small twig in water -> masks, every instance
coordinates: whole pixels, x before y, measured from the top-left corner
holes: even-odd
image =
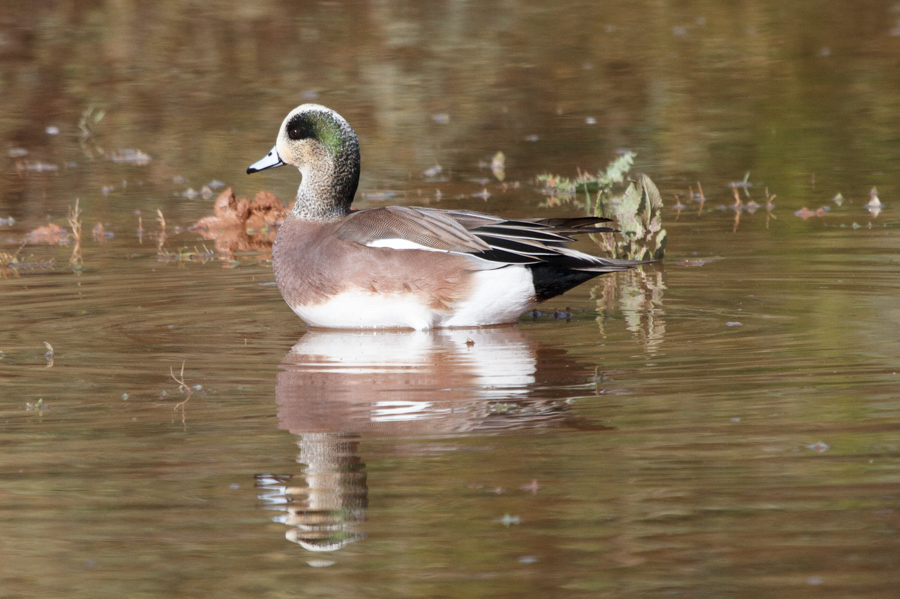
[[[697,183],[698,187],[699,199],[700,207],[698,213],[698,215],[702,213],[703,206],[706,200],[700,182],[698,181]]]
[[[775,207],[773,201],[777,195],[772,194],[770,197],[768,188],[766,186],[765,190],[766,198],[766,228],[769,229],[769,222],[770,218],[778,220],[773,211]]]
[[[178,403],[172,410],[178,411],[179,406],[184,414],[185,405],[190,399],[192,395],[192,390],[184,381],[184,373],[185,361],[183,361],[179,377],[175,375],[171,366],[170,369],[170,375],[173,380],[179,384],[179,391],[186,394],[187,396],[184,400]]]

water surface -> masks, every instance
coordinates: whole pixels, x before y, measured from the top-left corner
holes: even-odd
[[[242,596],[439,597],[894,597],[900,580],[900,448],[897,172],[900,123],[900,9],[896,3],[749,2],[737,7],[700,2],[435,4],[398,7],[388,3],[268,3],[51,3],[9,9],[0,20],[0,147],[0,252],[16,253],[29,231],[51,222],[70,229],[65,216],[78,199],[83,229],[81,268],[70,266],[73,245],[26,244],[17,255],[28,264],[0,281],[0,597],[141,597]],[[638,152],[635,170],[649,174],[663,191],[669,245],[664,264],[583,285],[509,327],[469,331],[367,333],[307,331],[279,297],[265,249],[223,255],[187,227],[206,215],[225,186],[250,198],[263,188],[289,200],[300,179],[285,168],[246,178],[243,169],[269,151],[284,113],[307,100],[341,111],[360,134],[364,163],[357,207],[399,204],[487,210],[507,216],[564,216],[583,212],[582,200],[549,206],[534,177],[598,170],[625,148]],[[877,217],[863,208],[873,186],[886,206]],[[487,167],[497,150],[507,157],[503,182]],[[761,206],[735,216],[733,182],[741,199]],[[706,202],[687,196],[701,182]]]

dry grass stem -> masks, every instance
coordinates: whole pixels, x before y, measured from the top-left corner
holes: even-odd
[[[81,247],[81,234],[82,226],[80,218],[81,214],[78,198],[73,209],[71,206],[68,213],[68,222],[71,228],[74,241],[73,252],[69,262],[77,272],[82,268],[83,262]]]
[[[166,221],[164,216],[161,210],[157,209],[158,218],[156,219],[159,223],[161,228],[160,232],[158,236],[158,252],[162,254],[167,238]]]

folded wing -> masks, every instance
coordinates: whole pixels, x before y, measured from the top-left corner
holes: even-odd
[[[442,210],[429,208],[393,206],[352,212],[334,232],[337,237],[372,247],[384,247],[398,249],[414,249],[464,254],[502,266],[514,264],[525,265],[546,265],[558,268],[599,274],[627,269],[644,262],[601,258],[574,250],[566,246],[579,234],[616,232],[613,228],[598,225],[610,222],[608,218],[594,217],[510,220],[484,213],[461,210]]]

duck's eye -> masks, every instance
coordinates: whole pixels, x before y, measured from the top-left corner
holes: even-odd
[[[292,140],[300,140],[310,138],[314,138],[316,135],[315,125],[303,117],[303,115],[299,115],[288,123],[286,127],[288,136]]]

